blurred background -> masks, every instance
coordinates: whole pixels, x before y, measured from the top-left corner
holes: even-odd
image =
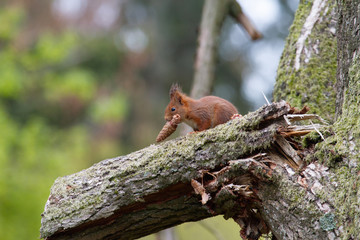
[[[168,101],[168,90],[172,83],[179,82],[185,92],[189,93],[193,74],[193,66],[197,43],[197,33],[204,1],[149,0],[64,0],[43,1],[39,0],[0,0],[0,238],[6,240],[38,239],[41,215],[51,186],[57,177],[76,172],[104,159],[126,154],[154,143],[157,135],[164,123],[163,114]],[[246,32],[230,18],[226,19],[221,36],[214,94],[227,99],[234,103],[243,115],[265,103],[261,90],[271,99],[271,93],[281,52],[299,0],[239,0],[245,13],[265,37],[261,40],[252,42]],[[196,223],[185,223],[175,230],[178,239],[239,239],[238,227],[232,220],[226,221],[219,217]],[[152,236],[146,239],[156,239]]]

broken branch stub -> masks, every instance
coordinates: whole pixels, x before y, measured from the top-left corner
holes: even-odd
[[[242,25],[253,41],[257,40],[262,38],[262,34],[255,28],[248,17],[244,14],[240,5],[236,0],[232,0],[234,1],[231,1],[229,9],[229,15],[236,21],[240,24]]]

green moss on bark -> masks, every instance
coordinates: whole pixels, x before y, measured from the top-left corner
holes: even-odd
[[[335,29],[335,25],[334,21],[336,13],[335,8],[335,1],[328,1],[327,6],[322,9],[319,19],[311,30],[310,35],[305,39],[304,47],[300,57],[300,68],[296,71],[294,66],[296,59],[297,44],[299,37],[303,35],[303,26],[313,6],[312,1],[301,1],[288,37],[286,43],[280,62],[277,74],[277,79],[273,94],[275,101],[285,100],[293,106],[300,107],[304,105],[308,105],[312,113],[318,114],[330,122],[334,122],[335,110],[335,97],[336,93],[334,88],[336,81],[336,68],[337,70],[336,55],[337,41],[334,33]]]
[[[355,1],[337,1],[339,10],[338,35],[336,40],[332,30],[334,22],[338,20],[335,1],[327,1],[327,6],[323,8],[318,22],[316,22],[305,42],[304,48],[307,52],[303,51],[300,60],[300,67],[296,71],[295,64],[297,47],[296,43],[301,35],[304,24],[310,13],[314,1],[301,1],[282,56],[278,71],[278,75],[274,93],[274,100],[284,99],[294,106],[300,107],[305,104],[311,107],[311,111],[320,115],[333,124],[335,109],[337,106],[339,115],[333,126],[321,130],[326,140],[317,144],[320,139],[315,132],[305,137],[303,141],[303,146],[312,148],[315,143],[315,153],[308,156],[308,160],[316,160],[328,166],[331,173],[330,182],[328,176],[320,181],[324,188],[317,192],[317,197],[323,201],[329,203],[332,209],[331,213],[319,216],[320,226],[323,230],[328,231],[334,230],[339,233],[342,239],[360,239],[360,218],[359,214],[360,184],[360,107],[360,64],[358,47],[360,42],[358,37],[359,21],[359,3]],[[339,64],[337,90],[335,85],[337,58]],[[343,104],[335,104],[335,91],[338,91],[338,101]],[[339,44],[339,52],[337,52],[337,44]],[[296,202],[296,196],[292,200]]]
[[[360,154],[357,146],[360,146],[360,113],[359,109],[360,103],[360,62],[359,57],[356,57],[353,62],[350,68],[349,75],[350,82],[348,87],[345,91],[344,102],[341,116],[332,128],[334,132],[331,136],[327,138],[325,142],[318,144],[317,149],[318,159],[323,159],[326,164],[330,166],[334,166],[333,158],[344,157],[351,160],[354,166],[360,166]],[[326,152],[332,152],[333,157],[326,155]]]

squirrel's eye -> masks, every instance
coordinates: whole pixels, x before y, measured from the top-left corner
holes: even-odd
[[[171,111],[175,111],[176,110],[173,106],[173,108],[171,108]]]

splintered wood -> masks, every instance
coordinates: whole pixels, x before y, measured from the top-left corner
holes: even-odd
[[[322,127],[322,125],[318,124],[313,124],[311,125],[302,125],[298,126],[296,125],[284,127],[279,128],[279,131],[281,135],[285,137],[296,136],[302,136],[307,134]]]
[[[167,122],[166,123],[162,129],[159,133],[156,139],[156,142],[160,142],[164,140],[174,132],[175,132],[176,129],[178,125],[181,121],[181,118],[179,114],[177,114],[173,116],[172,120],[171,120]]]
[[[278,129],[280,134],[285,137],[296,136],[302,136],[307,134],[314,130],[318,132],[318,129],[325,125],[317,124],[313,124],[311,121],[313,119],[315,119],[319,121],[324,124],[327,124],[325,120],[324,120],[319,116],[315,114],[289,114],[287,115],[283,115],[285,120],[288,125],[287,126],[283,126]],[[311,123],[311,125],[292,125],[292,122],[299,121],[303,121],[305,120],[310,120]]]
[[[303,136],[313,131],[318,132],[320,136],[324,139],[322,135],[318,130],[325,125],[318,124],[314,124],[310,121],[314,119],[326,124],[326,123],[321,117],[315,114],[302,114],[310,109],[305,106],[302,110],[298,111],[294,111],[294,114],[283,115],[287,125],[278,127],[278,132],[280,135],[276,136],[275,145],[275,149],[286,159],[285,163],[289,165],[291,168],[296,169],[301,168],[303,164],[301,159],[297,151],[299,147],[295,147],[295,150],[293,147],[288,141],[292,142],[290,137],[299,136]],[[292,125],[292,122],[303,121],[308,119],[312,125]],[[276,159],[281,159],[273,152],[269,153],[273,156],[272,157]]]

